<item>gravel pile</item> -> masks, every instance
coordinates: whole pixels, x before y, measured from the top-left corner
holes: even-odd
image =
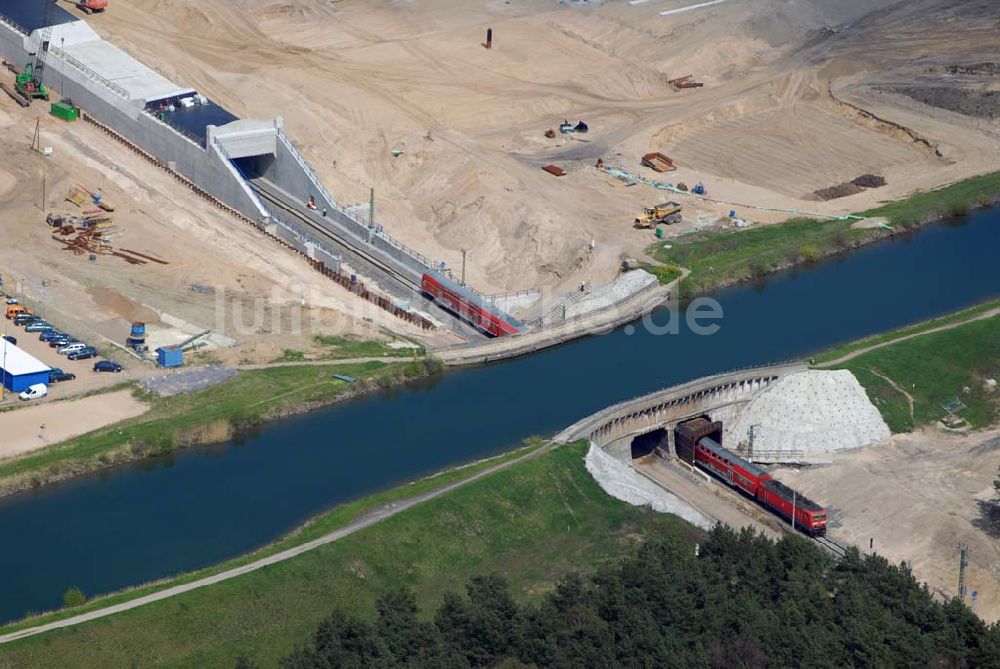
[[[727,431],[726,442],[732,447],[747,440],[750,425],[758,426],[755,431],[754,452],[762,459],[791,460],[812,455],[862,448],[886,442],[892,434],[876,407],[870,402],[864,389],[850,371],[843,370],[829,371],[810,370],[784,377],[756,397]]]
[[[678,497],[670,493],[637,473],[631,468],[613,457],[600,448],[591,445],[586,458],[586,468],[605,492],[612,496],[635,506],[648,506],[657,512],[674,514],[701,528],[709,529],[715,524],[710,519]]]

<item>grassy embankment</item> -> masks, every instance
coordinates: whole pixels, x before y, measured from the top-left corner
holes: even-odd
[[[406,511],[362,531],[282,563],[212,586],[98,621],[0,646],[0,664],[20,667],[167,666],[230,667],[243,651],[268,667],[291,648],[305,641],[332,605],[371,616],[375,598],[387,589],[400,586],[412,587],[423,611],[433,610],[446,591],[460,589],[470,575],[493,571],[506,575],[520,599],[535,600],[569,570],[588,571],[623,554],[626,546],[653,534],[692,544],[700,533],[675,517],[628,505],[605,495],[582,466],[586,445],[577,443],[523,462]]]
[[[647,248],[648,254],[666,267],[686,267],[692,272],[681,284],[681,296],[705,293],[722,286],[753,279],[800,264],[809,263],[883,238],[892,233],[882,229],[853,229],[853,221],[819,220],[796,218],[780,224],[757,226],[743,230],[731,229],[696,232],[679,238],[659,241]],[[948,216],[962,215],[974,208],[992,205],[1000,199],[1000,171],[966,180],[928,192],[923,192],[860,214],[869,217],[885,217],[895,229],[908,229]],[[667,269],[664,276],[672,276]]]
[[[166,453],[182,446],[225,441],[240,431],[274,418],[330,403],[347,393],[387,386],[404,378],[422,375],[436,368],[432,360],[390,364],[376,361],[363,364],[279,367],[241,372],[237,377],[199,392],[171,397],[159,397],[138,389],[134,391],[151,404],[150,410],[143,415],[20,457],[0,462],[0,490],[5,492],[38,486],[46,482],[156,454]],[[349,375],[359,380],[355,385],[333,378],[332,373]]]
[[[957,397],[968,407],[959,414],[973,428],[982,428],[1000,421],[1000,391],[985,390],[984,379],[1000,377],[1000,316],[994,316],[887,345],[861,354],[836,366],[853,372],[893,432],[907,432],[940,419],[945,413],[941,405]],[[882,342],[942,325],[941,321],[962,320],[956,316],[938,320],[937,325],[926,324],[880,337]],[[857,343],[842,348],[858,348],[872,344]],[[912,416],[907,394],[913,398]]]
[[[425,355],[426,351],[422,348],[393,348],[382,342],[365,339],[324,335],[316,335],[313,340],[316,351],[311,353],[293,349],[284,349],[281,355],[272,362],[285,362],[323,360],[336,360],[352,358],[373,357],[408,358]]]

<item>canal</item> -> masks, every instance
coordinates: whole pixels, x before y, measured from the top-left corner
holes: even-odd
[[[704,337],[682,327],[680,334],[654,335],[638,324],[513,361],[449,373],[438,378],[270,424],[242,440],[214,447],[197,448],[92,475],[0,500],[0,620],[60,606],[63,591],[75,585],[91,596],[219,562],[270,542],[314,515],[337,504],[456,464],[501,452],[533,434],[547,435],[608,404],[690,379],[722,371],[803,357],[838,343],[938,315],[999,295],[1000,210],[994,209],[871,246],[825,263],[716,293],[724,314],[718,333]]]

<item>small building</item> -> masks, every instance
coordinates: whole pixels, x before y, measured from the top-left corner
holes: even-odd
[[[179,367],[184,364],[183,357],[183,351],[178,347],[161,347],[156,349],[158,366],[166,368]]]
[[[0,339],[0,374],[2,374],[2,384],[5,389],[12,392],[20,392],[35,384],[48,384],[51,368],[5,339]]]

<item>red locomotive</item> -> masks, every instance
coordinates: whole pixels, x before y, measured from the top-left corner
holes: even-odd
[[[437,272],[423,274],[421,282],[422,292],[462,319],[488,335],[496,337],[518,333],[522,327],[521,323],[503,313],[494,306],[484,301],[483,298],[459,283]]]
[[[694,451],[694,458],[697,465],[720,478],[733,487],[756,499],[762,504],[787,520],[791,520],[794,511],[794,526],[812,536],[823,536],[826,532],[827,514],[824,508],[776,480],[757,466],[724,448],[712,438],[706,436],[697,440]]]

